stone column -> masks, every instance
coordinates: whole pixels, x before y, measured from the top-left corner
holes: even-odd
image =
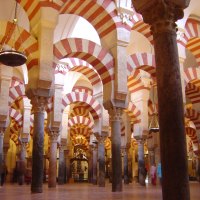
[[[43,182],[43,157],[44,151],[43,153],[44,141],[44,115],[45,107],[47,100],[45,97],[38,96],[34,96],[31,100],[34,116],[34,122],[33,141],[32,160],[32,173],[31,192],[34,193],[39,193],[43,192],[42,186]]]
[[[139,178],[138,176],[139,180],[139,183],[144,186],[145,185],[146,173],[145,167],[144,154],[144,141],[145,140],[142,139],[138,140],[138,168]]]
[[[145,1],[136,1],[132,0],[134,6],[137,11],[142,14],[144,21],[145,22],[150,24],[153,35],[156,60],[156,69],[158,92],[158,96],[160,136],[162,171],[163,175],[162,184],[163,200],[190,200],[188,173],[186,143],[186,138],[184,130],[184,118],[183,103],[180,72],[176,36],[176,26],[175,22],[184,16],[183,9],[187,7],[190,1],[183,0],[179,1],[172,0],[170,1],[165,0]]]
[[[123,172],[124,170],[124,184],[129,184],[128,171],[128,148],[126,147],[122,147],[123,159],[124,167]]]
[[[98,140],[98,155],[99,167],[98,182],[99,187],[105,187],[105,149],[104,142],[106,138],[106,136],[99,135],[97,138]]]
[[[88,155],[88,182],[91,183],[92,183],[93,177],[93,156],[92,145],[90,145],[90,147]]]
[[[149,157],[149,163],[151,167],[154,163],[155,165],[155,152],[153,148],[152,149],[148,149]]]
[[[49,130],[50,147],[49,158],[49,170],[48,183],[48,187],[51,188],[55,188],[56,186],[57,170],[57,142],[59,134],[59,131],[57,130]]]
[[[66,173],[65,174],[66,164],[64,152],[65,145],[62,145],[62,143],[59,147],[59,163],[58,178],[58,184],[61,185],[65,183],[65,179]]]
[[[17,162],[18,179],[18,183],[19,185],[23,185],[24,183],[24,179],[26,167],[26,143],[22,142],[21,141],[21,145],[19,151],[19,160]]]
[[[121,151],[121,122],[120,124],[122,114],[122,110],[121,108],[113,107],[114,108],[109,110],[109,111],[111,127],[111,132],[112,150],[112,190],[113,192],[122,191],[122,170]]]
[[[93,146],[93,157],[92,155],[93,159],[93,169],[92,180],[93,184],[95,184],[96,186],[97,182],[97,146],[95,143]]]

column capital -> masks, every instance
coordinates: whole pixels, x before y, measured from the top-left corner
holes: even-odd
[[[52,142],[57,142],[59,134],[59,131],[51,130],[49,128],[48,134],[51,141]]]
[[[108,137],[108,133],[104,132],[105,133],[99,134],[98,132],[93,134],[95,135],[95,136],[98,141],[98,144],[104,144],[105,139]]]
[[[155,0],[151,1],[143,0],[142,1],[132,0],[133,4],[138,12],[142,14],[144,22],[148,23],[152,26],[151,29],[154,34],[164,32],[176,32],[176,26],[175,22],[179,19],[183,18],[184,12],[183,14],[183,9],[187,7],[189,3],[188,2],[190,1],[186,0],[178,1],[181,3],[175,3],[178,2],[174,0],[168,1],[170,0]]]
[[[122,117],[123,109],[118,107],[113,107],[109,109],[108,112],[110,116],[110,120],[113,121],[120,121]]]
[[[32,108],[34,112],[43,112],[45,111],[48,99],[48,97],[38,96],[36,95],[32,97],[31,100]]]

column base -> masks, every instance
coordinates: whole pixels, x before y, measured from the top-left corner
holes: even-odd
[[[56,188],[56,185],[48,185],[48,188]]]
[[[31,187],[31,193],[42,193],[43,191],[42,187]]]
[[[122,192],[122,186],[120,185],[115,186],[117,187],[112,187],[112,192]]]

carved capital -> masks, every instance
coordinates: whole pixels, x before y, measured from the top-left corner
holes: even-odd
[[[164,32],[176,33],[176,26],[175,22],[179,19],[183,18],[184,14],[183,11],[184,7],[179,6],[174,3],[169,1],[159,0],[155,0],[153,1],[148,1],[148,6],[146,6],[144,5],[139,8],[138,9],[137,11],[141,13],[143,17],[144,22],[147,23],[151,25],[151,29],[154,35],[157,34]],[[137,3],[133,1],[134,6]]]
[[[110,116],[110,120],[113,121],[120,121],[122,117],[123,108],[122,110],[122,108],[114,107],[112,109],[111,107],[108,111],[108,112]]]
[[[49,130],[49,133],[48,134],[51,142],[53,143],[57,142],[59,134],[59,131]]]
[[[34,112],[44,112],[47,104],[48,99],[47,97],[39,96],[35,95],[37,96],[33,96],[31,99],[32,108]]]

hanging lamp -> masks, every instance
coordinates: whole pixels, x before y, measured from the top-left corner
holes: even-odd
[[[14,37],[15,37],[15,32],[18,31],[19,35],[19,39],[21,42],[22,45],[22,41],[20,35],[19,28],[17,22],[18,24],[17,13],[17,2],[16,0],[15,12],[11,27],[7,34],[6,38],[0,48],[0,63],[1,63],[8,66],[13,67],[19,66],[25,64],[27,60],[27,59],[26,55],[22,52],[16,50],[12,47],[8,47],[6,44],[10,38]],[[14,39],[16,38],[12,38]]]
[[[151,86],[153,87],[152,96],[153,112],[153,113],[150,120],[149,127],[149,133],[155,132],[159,132],[159,128],[158,115],[157,110],[155,104],[155,100],[154,89],[155,85]]]

